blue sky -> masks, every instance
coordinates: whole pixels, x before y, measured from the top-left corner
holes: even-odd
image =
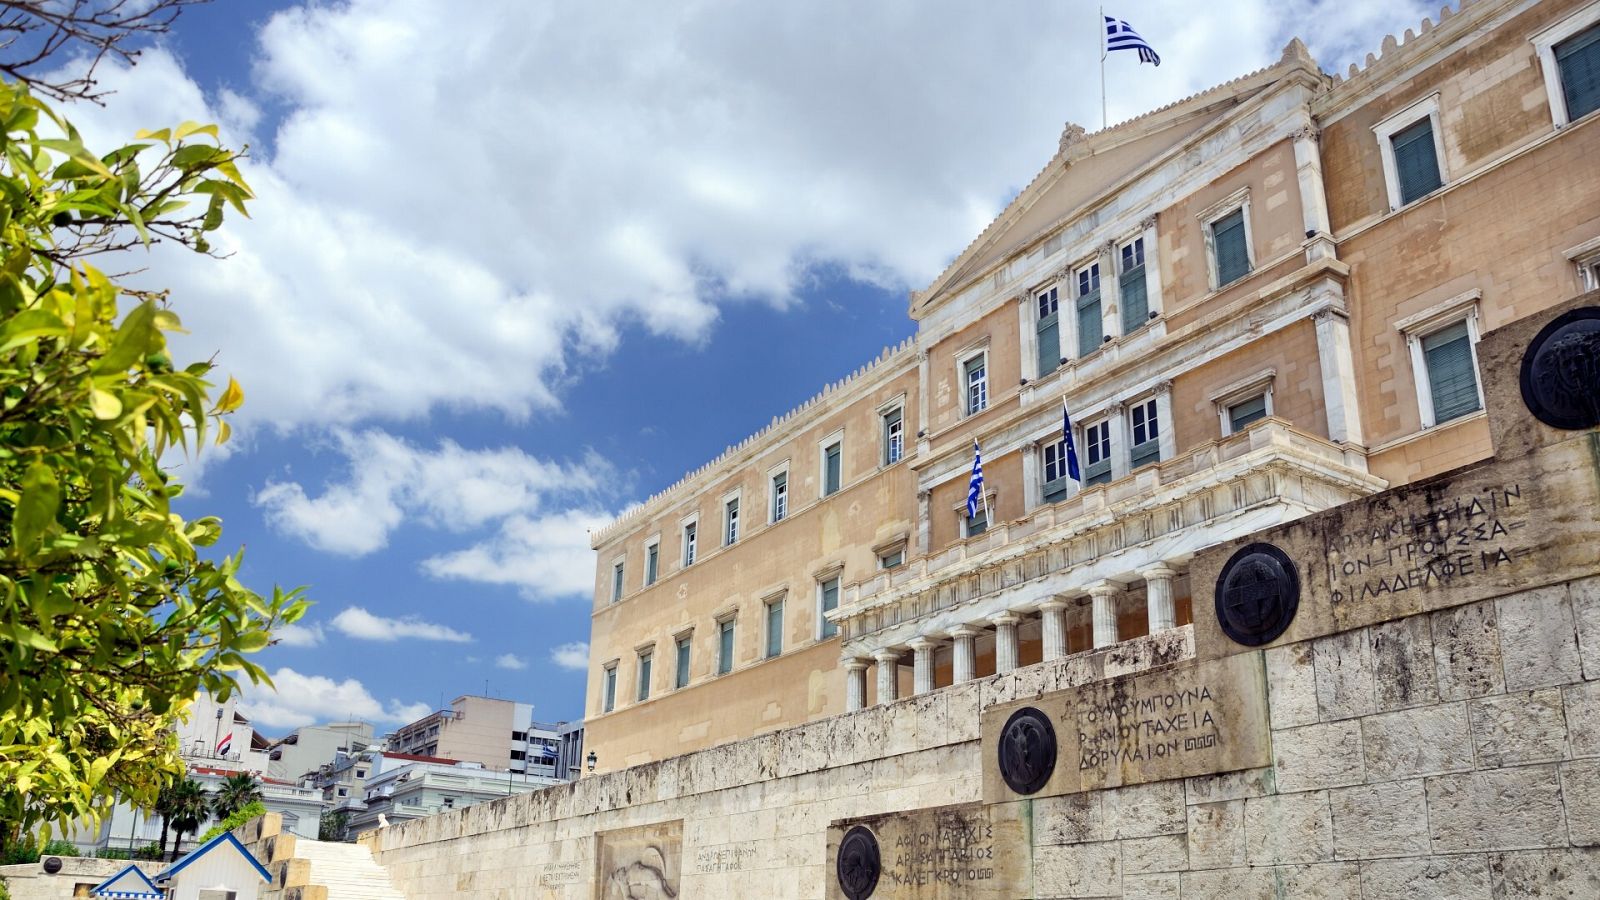
[[[225,546],[247,546],[246,580],[258,589],[308,584],[316,609],[262,659],[281,691],[249,691],[247,709],[268,734],[322,719],[366,717],[383,730],[463,692],[532,701],[542,721],[581,717],[593,562],[583,529],[656,491],[911,333],[905,291],[926,285],[1051,157],[1064,122],[1100,124],[1094,6],[1050,0],[989,4],[826,0],[782,7],[755,3],[539,5],[489,0],[471,8],[429,0],[353,0],[315,4],[233,0],[192,8],[134,70],[103,70],[108,106],[70,111],[97,147],[182,119],[219,121],[230,142],[251,144],[252,218],[227,224],[221,262],[156,249],[139,280],[167,287],[191,332],[176,347],[182,358],[215,357],[248,393],[234,443],[185,466],[187,513],[222,515]],[[1123,53],[1107,62],[1113,122],[1272,63],[1298,22],[1325,69],[1346,65],[1426,14],[1414,3],[1319,3],[1224,0],[1198,19],[1191,4],[1162,0],[1117,8],[1163,55],[1159,70]]]

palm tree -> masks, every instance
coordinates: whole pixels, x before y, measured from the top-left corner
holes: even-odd
[[[254,777],[246,773],[237,773],[226,778],[211,797],[211,810],[218,820],[224,820],[249,803],[261,801],[262,797],[261,791]]]
[[[170,783],[160,789],[154,807],[154,812],[161,817],[163,824],[159,846],[160,857],[165,857],[170,826],[174,817],[173,797],[176,783]],[[134,850],[130,844],[130,853]]]
[[[174,832],[173,861],[178,857],[183,835],[195,832],[210,814],[210,798],[198,782],[186,778],[174,785],[171,791],[169,821]]]

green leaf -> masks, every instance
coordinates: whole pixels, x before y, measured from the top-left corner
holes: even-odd
[[[230,376],[227,388],[217,402],[216,411],[221,412],[231,412],[239,408],[245,399],[242,389],[234,378]]]
[[[94,364],[93,370],[96,374],[126,371],[160,346],[160,335],[155,326],[155,305],[147,300],[129,312],[116,332],[104,356]]]
[[[178,126],[173,135],[178,139],[181,140],[193,134],[208,134],[215,139],[220,139],[218,135],[218,127],[214,124],[203,125],[190,121],[186,121]]]
[[[56,474],[50,466],[39,460],[30,465],[23,477],[21,494],[13,522],[13,537],[18,548],[34,548],[48,527],[54,523],[60,503],[60,492]]]
[[[103,420],[109,420],[116,419],[122,413],[122,404],[119,398],[108,392],[94,387],[90,393],[90,403],[92,411],[96,418]]]
[[[43,337],[65,336],[68,330],[66,324],[59,316],[42,309],[32,309],[22,311],[9,319],[0,330],[0,354]]]

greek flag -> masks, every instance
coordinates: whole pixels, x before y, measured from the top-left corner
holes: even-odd
[[[974,458],[966,506],[967,517],[969,521],[974,519],[979,508],[983,504],[982,493],[984,479],[981,460],[981,451],[977,442],[974,441]]]
[[[1127,50],[1137,50],[1141,63],[1148,62],[1160,66],[1160,58],[1150,45],[1126,22],[1109,16],[1105,16],[1106,38],[1106,51]]]
[[[1062,400],[1063,412],[1063,436],[1066,459],[1066,465],[1067,475],[1076,482],[1082,483],[1081,472],[1073,438],[1072,428],[1064,396]]]

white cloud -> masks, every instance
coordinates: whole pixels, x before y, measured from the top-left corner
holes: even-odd
[[[375,615],[360,607],[350,607],[339,613],[332,621],[333,627],[349,637],[362,640],[390,642],[409,638],[448,642],[465,643],[474,640],[470,635],[442,625],[423,621],[415,617],[387,618]]]
[[[527,669],[527,662],[523,659],[511,653],[507,653],[499,656],[495,659],[494,663],[497,668],[516,671]]]
[[[279,626],[272,634],[273,639],[284,646],[293,647],[314,647],[322,644],[325,637],[324,629],[320,624],[304,625],[296,623]]]
[[[579,671],[586,669],[588,664],[589,648],[587,642],[572,642],[556,646],[550,650],[550,660],[559,667]]]
[[[432,708],[424,703],[405,703],[397,699],[380,702],[355,678],[339,681],[323,676],[303,674],[285,666],[270,674],[276,689],[248,688],[239,705],[242,713],[256,725],[277,728],[288,728],[324,722],[357,720],[379,723],[407,723],[428,714]]]
[[[517,587],[526,599],[542,601],[592,593],[594,582],[594,554],[589,545],[588,531],[611,522],[610,514],[580,510],[571,510],[537,519],[519,515],[506,518],[495,537],[464,550],[440,555],[422,561],[422,570],[436,578],[464,580]]]
[[[576,357],[608,352],[626,322],[690,340],[704,338],[722,304],[749,297],[787,304],[817,263],[890,287],[923,286],[1051,155],[1064,120],[1098,125],[1098,24],[1088,7],[1039,0],[1001,6],[950,1],[858,3],[830,0],[781,7],[717,0],[694,4],[541,4],[486,0],[464,16],[456,6],[423,0],[354,0],[282,10],[261,30],[253,83],[207,97],[162,48],[151,49],[134,72],[102,65],[99,86],[117,91],[108,107],[71,110],[97,145],[180,119],[221,120],[235,146],[266,128],[245,171],[260,196],[249,221],[235,216],[215,244],[233,257],[221,263],[157,249],[159,275],[193,332],[186,356],[220,356],[251,395],[241,419],[288,425],[421,417],[440,407],[523,415],[553,406]],[[1128,14],[1164,57],[1162,67],[1139,66],[1128,53],[1111,58],[1111,119],[1126,118],[1273,61],[1290,33],[1301,27],[1332,69],[1421,20],[1422,3],[1357,0],[1331,8],[1313,1],[1223,0],[1196,16],[1192,3],[1156,0]],[[344,544],[356,549],[374,540],[366,533]]]

